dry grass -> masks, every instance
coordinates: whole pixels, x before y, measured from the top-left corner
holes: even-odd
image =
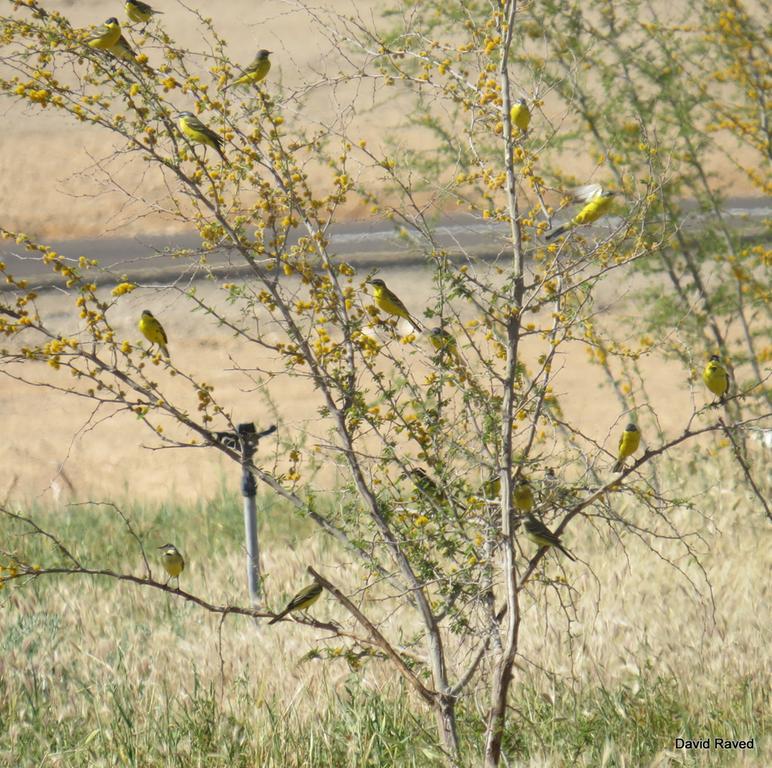
[[[104,579],[47,577],[0,593],[4,629],[0,646],[0,724],[0,765],[120,766],[423,766],[440,765],[431,715],[395,682],[391,668],[379,661],[354,670],[342,659],[323,661],[308,653],[327,646],[323,635],[291,623],[258,628],[244,619],[229,618],[220,629],[218,617],[164,594]],[[575,608],[569,625],[557,597],[570,595],[534,581],[524,605],[523,632],[506,749],[512,765],[728,765],[771,756],[763,737],[769,717],[769,530],[722,445],[711,438],[659,464],[663,493],[688,498],[694,507],[674,514],[680,530],[691,532],[699,564],[673,542],[623,533],[620,541],[599,518],[584,517],[566,533],[566,543],[581,560],[575,566],[549,555],[541,566],[550,577],[566,576]],[[132,419],[113,416],[79,432],[88,412],[68,398],[3,379],[0,395],[7,438],[0,446],[0,466],[11,468],[0,489],[15,509],[25,510],[54,531],[89,564],[137,574],[142,569],[138,549],[113,509],[97,505],[66,506],[72,501],[125,499],[122,506],[149,547],[173,540],[190,562],[182,578],[185,588],[216,603],[245,603],[240,499],[235,496],[240,471],[207,451],[147,451],[148,431]],[[111,311],[118,334],[136,340],[135,320],[146,304],[165,322],[176,364],[215,385],[215,394],[240,419],[280,423],[283,434],[325,433],[309,383],[300,378],[275,380],[264,388],[276,411],[265,411],[262,398],[236,368],[275,364],[199,315],[175,292],[137,291]],[[268,605],[277,609],[302,582],[309,562],[350,594],[362,587],[357,569],[346,554],[293,511],[264,493],[260,498],[261,537]],[[615,421],[597,370],[586,363],[583,349],[567,346],[555,384],[567,418],[602,443],[613,446]],[[691,411],[692,400],[682,368],[653,358],[644,361],[650,403],[666,433],[677,434]],[[674,752],[675,736],[756,738],[756,753]],[[481,749],[479,717],[488,705],[484,689],[463,700],[461,727],[471,765]],[[382,271],[409,307],[420,307],[430,288],[429,274],[421,270]],[[0,548],[28,552],[44,565],[53,557],[50,548],[1,519]],[[368,598],[363,606],[395,641],[413,627],[414,617]],[[39,299],[42,313],[55,316],[63,332],[72,332],[72,297],[49,293]],[[627,501],[617,512],[638,525],[652,524],[651,514]],[[314,616],[349,621],[329,598],[316,604]],[[266,467],[281,456],[273,437],[258,454]],[[159,368],[158,376],[172,395],[183,396],[181,384]],[[420,366],[429,353],[420,342],[403,350]],[[315,478],[320,491],[334,486],[330,469]],[[199,296],[217,301],[216,286],[197,285]],[[462,647],[451,661],[460,669],[466,657]]]
[[[389,667],[380,661],[352,670],[345,662],[305,658],[315,647],[325,647],[324,635],[291,623],[259,628],[244,619],[228,618],[219,633],[219,619],[171,596],[110,581],[76,577],[43,579],[3,592],[4,629],[0,659],[0,718],[10,727],[0,730],[0,761],[10,765],[90,766],[95,765],[438,765],[430,714],[396,685]],[[554,592],[534,583],[526,608],[508,751],[519,765],[683,765],[744,764],[741,754],[684,754],[673,751],[674,736],[756,738],[755,757],[771,757],[762,732],[768,721],[769,536],[766,523],[734,482],[729,464],[720,457],[695,480],[708,487],[696,512],[684,512],[678,524],[702,533],[701,566],[682,558],[673,542],[653,543],[660,555],[673,558],[697,589],[639,540],[624,535],[625,550],[585,519],[571,531],[570,544],[583,562],[566,569],[576,600],[576,617],[568,632]],[[245,603],[238,499],[226,495],[194,506],[150,505],[124,508],[149,546],[167,538],[177,541],[191,564],[182,577],[185,588],[215,602]],[[261,498],[261,516],[268,605],[278,607],[303,579],[307,562],[353,593],[361,585],[346,556],[292,511]],[[35,520],[56,530],[88,563],[138,573],[142,560],[116,513],[105,507],[36,509]],[[484,691],[465,699],[462,725],[471,755],[481,748],[474,714],[486,706]],[[2,539],[50,563],[51,549],[32,537],[15,537],[7,520],[2,523]],[[313,615],[348,622],[330,599],[318,602]],[[389,617],[384,625],[393,640],[410,625],[410,617]],[[544,567],[551,576],[559,575],[563,562],[549,556]],[[383,616],[386,606],[365,600],[367,613]],[[622,514],[634,520],[641,512],[622,508]]]

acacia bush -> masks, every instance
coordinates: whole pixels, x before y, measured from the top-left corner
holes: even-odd
[[[296,618],[310,629],[321,629],[362,656],[383,658],[436,715],[439,745],[448,764],[459,765],[478,752],[487,766],[500,765],[506,723],[518,719],[507,710],[522,633],[543,631],[525,618],[528,606],[555,600],[563,614],[546,637],[567,633],[574,616],[573,568],[591,567],[590,556],[579,552],[577,566],[526,542],[517,489],[529,480],[536,511],[558,535],[590,522],[636,535],[697,590],[677,561],[700,558],[678,514],[694,504],[658,466],[681,444],[703,456],[700,436],[720,432],[758,506],[769,513],[758,447],[746,439],[769,416],[764,331],[770,300],[762,272],[765,249],[755,226],[735,227],[723,206],[726,191],[710,170],[715,155],[741,144],[768,160],[770,147],[764,91],[769,60],[751,12],[739,4],[704,3],[698,22],[661,19],[647,3],[521,4],[509,2],[404,6],[373,20],[305,7],[338,55],[341,72],[293,91],[273,87],[271,79],[247,91],[222,89],[237,73],[212,20],[188,11],[207,43],[198,52],[181,48],[161,21],[125,32],[139,54],[129,62],[89,48],[64,15],[36,2],[11,2],[1,21],[2,95],[100,127],[118,143],[111,161],[145,165],[166,193],[158,200],[119,185],[105,159],[103,183],[117,186],[135,211],[158,212],[197,230],[201,248],[180,253],[181,274],[219,282],[222,299],[207,302],[185,281],[171,284],[198,311],[278,364],[248,375],[276,391],[285,377],[303,377],[318,405],[321,460],[308,449],[309,434],[282,434],[284,461],[270,469],[253,462],[255,477],[337,539],[362,581],[356,596],[338,588],[334,574],[310,570],[347,617],[343,623]],[[38,308],[36,285],[13,276],[13,257],[1,265],[8,287],[0,299],[3,374],[87,399],[104,413],[141,419],[161,445],[190,448],[208,445],[241,463],[240,446],[220,440],[216,432],[235,428],[235,416],[199,371],[187,369],[116,331],[113,311],[140,283],[89,260],[74,262],[24,234],[3,229],[2,236],[50,267],[70,296],[78,331],[64,335]],[[330,246],[342,204],[357,197],[415,241],[434,285],[430,301],[415,315],[423,333],[376,307],[365,277]],[[266,617],[271,611],[217,604],[154,580],[148,564],[141,575],[85,564],[67,541],[8,505],[3,511],[16,533],[30,530],[54,543],[49,558],[33,563],[16,544],[4,552],[4,585],[67,573],[113,578],[170,592],[215,613]],[[639,362],[644,355],[673,355],[684,363],[682,387],[715,351],[734,372],[733,389],[718,408],[699,392],[676,433],[663,433],[647,397]],[[371,82],[382,99],[393,90],[420,133],[396,133],[379,148],[359,140],[350,113],[324,121],[303,120],[303,99],[323,88],[354,94]],[[558,393],[570,375],[556,362],[579,344],[603,368],[619,404],[594,434],[565,418]],[[549,244],[541,236],[567,213],[570,184],[594,182],[618,193],[614,214]],[[453,208],[488,227],[492,253],[450,246],[438,234],[438,219]],[[595,297],[607,285],[620,285],[641,274],[645,291],[632,297],[632,328],[606,318]],[[174,115],[183,108],[194,112],[224,139],[225,162],[180,134]],[[618,436],[631,419],[644,434],[644,445],[619,473],[610,472],[617,450],[603,448],[604,435]],[[472,694],[489,702],[478,714],[482,743],[463,744],[457,725],[457,707]],[[308,482],[320,461],[336,463],[340,482],[333,504],[320,505]],[[247,270],[244,278],[220,280],[208,257],[224,248]],[[510,108],[523,95],[534,113],[528,132],[513,127]],[[402,618],[400,632],[364,600],[371,593]],[[660,537],[677,542],[679,557],[663,557],[652,544]],[[739,169],[766,192],[766,182],[752,161]],[[557,572],[545,567],[546,556],[558,558]],[[172,396],[171,377],[185,386]]]

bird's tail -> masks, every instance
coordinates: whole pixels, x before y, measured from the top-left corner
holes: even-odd
[[[423,333],[423,328],[409,313],[407,318],[409,322],[415,331],[420,334]]]
[[[570,228],[568,224],[564,224],[552,230],[546,234],[545,239],[546,241],[550,241],[564,233]]]
[[[218,144],[216,148],[217,151],[222,160],[224,165],[229,166],[230,166],[230,163],[227,158],[223,150],[219,144]]]
[[[274,624],[282,619],[288,612],[286,609],[278,614],[268,622],[269,626]]]
[[[624,458],[620,457],[614,465],[612,469],[612,472],[620,472],[623,470],[624,464]]]
[[[160,344],[162,345],[159,345],[160,350],[165,357],[170,358],[170,357],[167,345]]]
[[[571,560],[575,562],[576,562],[576,557],[571,554],[562,544],[558,543],[557,545],[560,550]]]

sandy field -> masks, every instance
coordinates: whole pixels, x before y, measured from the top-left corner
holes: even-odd
[[[45,500],[60,495],[79,498],[134,494],[153,499],[193,500],[217,495],[222,482],[238,489],[239,469],[214,449],[150,450],[161,443],[132,415],[111,416],[109,409],[93,414],[90,403],[44,388],[30,387],[5,376],[0,377],[0,413],[6,438],[0,443],[0,466],[5,467],[0,484],[0,498]],[[124,297],[110,314],[120,337],[137,343],[141,339],[135,323],[143,308],[149,308],[164,322],[175,363],[184,371],[214,386],[214,396],[237,421],[255,420],[258,425],[277,423],[286,437],[307,431],[311,445],[324,440],[329,426],[316,415],[322,400],[305,379],[280,375],[257,388],[249,373],[256,368],[279,370],[276,361],[191,310],[190,301],[176,292],[140,289]],[[585,347],[566,343],[557,358],[554,387],[567,418],[613,451],[624,413],[604,382],[601,369],[588,363]],[[695,407],[706,403],[702,385],[690,392],[687,371],[652,354],[641,361],[648,394],[638,393],[638,401],[649,404],[667,435],[679,434]],[[431,289],[429,272],[421,268],[384,269],[379,272],[411,308],[423,306]],[[77,331],[72,298],[49,290],[38,299],[40,312],[65,334]],[[601,290],[596,305],[614,313],[623,327],[630,327],[631,338],[638,338],[615,285]],[[194,405],[188,385],[159,368],[157,377],[169,399]],[[280,439],[268,438],[259,453],[264,466],[284,465]],[[211,283],[198,283],[195,290],[202,299],[213,301],[226,312],[220,289]],[[69,375],[38,364],[35,374],[51,384],[68,385]],[[429,364],[431,352],[427,340],[419,339],[409,351],[418,365]],[[544,351],[545,341],[525,340],[522,354],[531,362]],[[328,488],[335,480],[330,470],[318,476],[317,483]]]
[[[696,506],[672,514],[678,526],[692,533],[700,564],[667,538],[652,543],[627,531],[620,540],[589,516],[567,531],[568,544],[581,560],[566,566],[565,558],[546,557],[542,566],[551,578],[569,578],[576,611],[568,633],[563,629],[564,609],[552,589],[535,588],[523,601],[523,636],[517,663],[517,685],[534,683],[548,702],[555,693],[554,681],[574,680],[578,694],[597,685],[636,690],[642,679],[678,679],[684,700],[698,708],[708,692],[734,697],[740,680],[760,685],[768,676],[768,525],[753,498],[738,482],[736,467],[725,450],[696,473],[677,483],[665,472],[672,494],[685,494]],[[135,499],[188,511],[159,527],[152,503],[140,508],[132,522],[154,542],[159,536],[176,541],[187,559],[182,588],[217,603],[246,605],[242,546],[224,547],[216,532],[240,524],[240,509],[220,493],[223,486],[237,491],[240,473],[214,450],[148,450],[160,444],[131,416],[90,415],[88,404],[0,377],[0,415],[5,437],[0,443],[0,499],[36,502],[35,518],[49,529],[67,531],[68,543],[79,553],[96,549],[88,561],[133,574],[142,568],[137,549],[109,506],[64,507],[65,502],[114,500],[127,511]],[[150,733],[159,711],[153,692],[171,690],[184,708],[203,684],[224,691],[224,708],[237,712],[241,696],[248,703],[245,718],[271,729],[270,708],[277,701],[288,717],[314,720],[335,695],[345,695],[352,673],[344,662],[302,663],[305,654],[324,643],[325,635],[290,623],[258,629],[244,619],[231,617],[225,623],[178,599],[128,585],[109,590],[101,580],[70,578],[52,583],[38,597],[30,586],[10,617],[34,610],[61,619],[55,666],[39,664],[54,696],[53,712],[78,713],[96,699],[103,722],[112,722],[109,704],[116,681],[142,681],[143,694],[136,694],[139,733]],[[136,317],[148,305],[166,324],[172,353],[179,366],[215,385],[215,396],[241,418],[264,424],[277,419],[284,434],[308,429],[312,436],[325,434],[316,412],[318,399],[301,379],[278,378],[264,388],[276,405],[276,414],[266,412],[262,396],[236,367],[271,367],[272,361],[190,311],[187,301],[172,292],[144,291],[131,293],[114,309],[115,326],[128,340],[137,341]],[[280,607],[304,580],[308,562],[357,600],[390,640],[397,641],[415,621],[411,612],[385,611],[386,602],[362,596],[359,566],[329,538],[274,512],[269,493],[260,493],[262,568],[266,578],[266,606]],[[615,443],[621,417],[615,399],[600,384],[600,372],[586,363],[584,350],[566,347],[556,385],[567,418],[611,449]],[[652,406],[667,436],[682,430],[693,405],[683,369],[652,359],[642,361]],[[421,269],[382,270],[381,274],[412,310],[420,306],[430,291],[429,275]],[[374,661],[354,674],[366,689],[392,695],[393,672],[384,662]],[[72,298],[48,291],[38,304],[63,329],[72,328]],[[312,608],[316,619],[352,623],[335,601],[326,597]],[[3,658],[16,685],[28,666],[22,643]],[[598,302],[635,333],[622,307],[605,296]],[[159,368],[158,377],[171,397],[182,395],[182,385]],[[759,739],[759,752],[731,764],[744,765],[770,751],[760,732],[736,734]],[[259,454],[260,463],[271,467],[278,440],[269,437]],[[622,497],[616,511],[631,519],[642,510],[636,503]],[[450,654],[451,678],[456,679],[468,656]],[[91,521],[88,544],[66,527],[69,521],[83,528]],[[544,758],[528,765],[560,765],[547,743]],[[216,299],[214,284],[197,285],[201,298]],[[412,709],[432,728],[429,713],[410,697]],[[66,676],[67,687],[54,682],[57,669],[78,670]],[[537,342],[523,350],[529,360],[543,350]],[[63,376],[40,366],[43,377],[54,383]],[[669,765],[670,744],[663,744],[661,765]],[[706,397],[700,385],[693,400],[702,407]],[[417,362],[428,346],[419,340],[415,352]],[[329,472],[318,477],[318,486],[332,482]],[[33,646],[45,660],[49,645]],[[83,680],[88,681],[90,698],[82,696]],[[105,549],[97,536],[111,536]],[[117,662],[115,648],[125,648]]]
[[[184,224],[157,215],[141,218],[119,210],[120,196],[98,184],[89,170],[97,159],[109,157],[118,144],[105,132],[59,115],[7,100],[0,103],[4,131],[0,143],[0,198],[3,202],[2,226],[40,238],[57,239],[108,236],[162,235],[188,230]],[[333,78],[340,73],[339,58],[318,24],[295,3],[257,4],[251,0],[229,0],[214,7],[198,3],[189,5],[216,16],[217,28],[229,42],[229,52],[234,62],[247,64],[260,46],[275,52],[269,81],[290,91],[303,83],[318,82],[323,73]],[[343,89],[315,88],[300,112],[292,103],[287,105],[287,123],[289,131],[293,120],[322,125],[344,110],[349,113],[351,136],[366,140],[373,151],[385,153],[389,141],[407,147],[421,148],[426,139],[418,130],[394,130],[403,122],[407,101],[401,99],[399,85],[385,93],[361,87],[355,91],[356,106],[352,109],[352,93]],[[64,12],[78,28],[101,23],[109,12],[124,18],[120,2],[53,0],[44,5]],[[164,10],[164,22],[183,46],[200,47],[199,31],[189,12],[172,0],[153,3]],[[144,162],[120,168],[120,182],[130,189],[141,180],[143,194],[150,200],[165,193],[160,180],[146,174]],[[733,197],[756,194],[733,163],[745,161],[742,151],[731,160],[718,158],[714,169],[731,187]],[[361,15],[366,19],[377,3],[331,0],[323,5],[324,11]],[[594,169],[594,160],[571,153],[562,163],[577,179],[586,178]],[[349,220],[361,220],[367,216],[367,208],[352,197],[340,213]],[[568,116],[547,100],[540,120],[560,124]],[[173,98],[178,109],[190,108],[182,94]],[[328,175],[311,168],[311,179],[328,181]],[[161,59],[157,51],[147,50],[151,65]],[[375,103],[379,106],[376,117],[368,108]]]

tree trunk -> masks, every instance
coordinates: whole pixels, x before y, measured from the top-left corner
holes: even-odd
[[[460,768],[461,764],[455,709],[457,698],[442,694],[437,697],[436,708],[437,726],[441,744],[445,752],[447,766],[451,768]]]

